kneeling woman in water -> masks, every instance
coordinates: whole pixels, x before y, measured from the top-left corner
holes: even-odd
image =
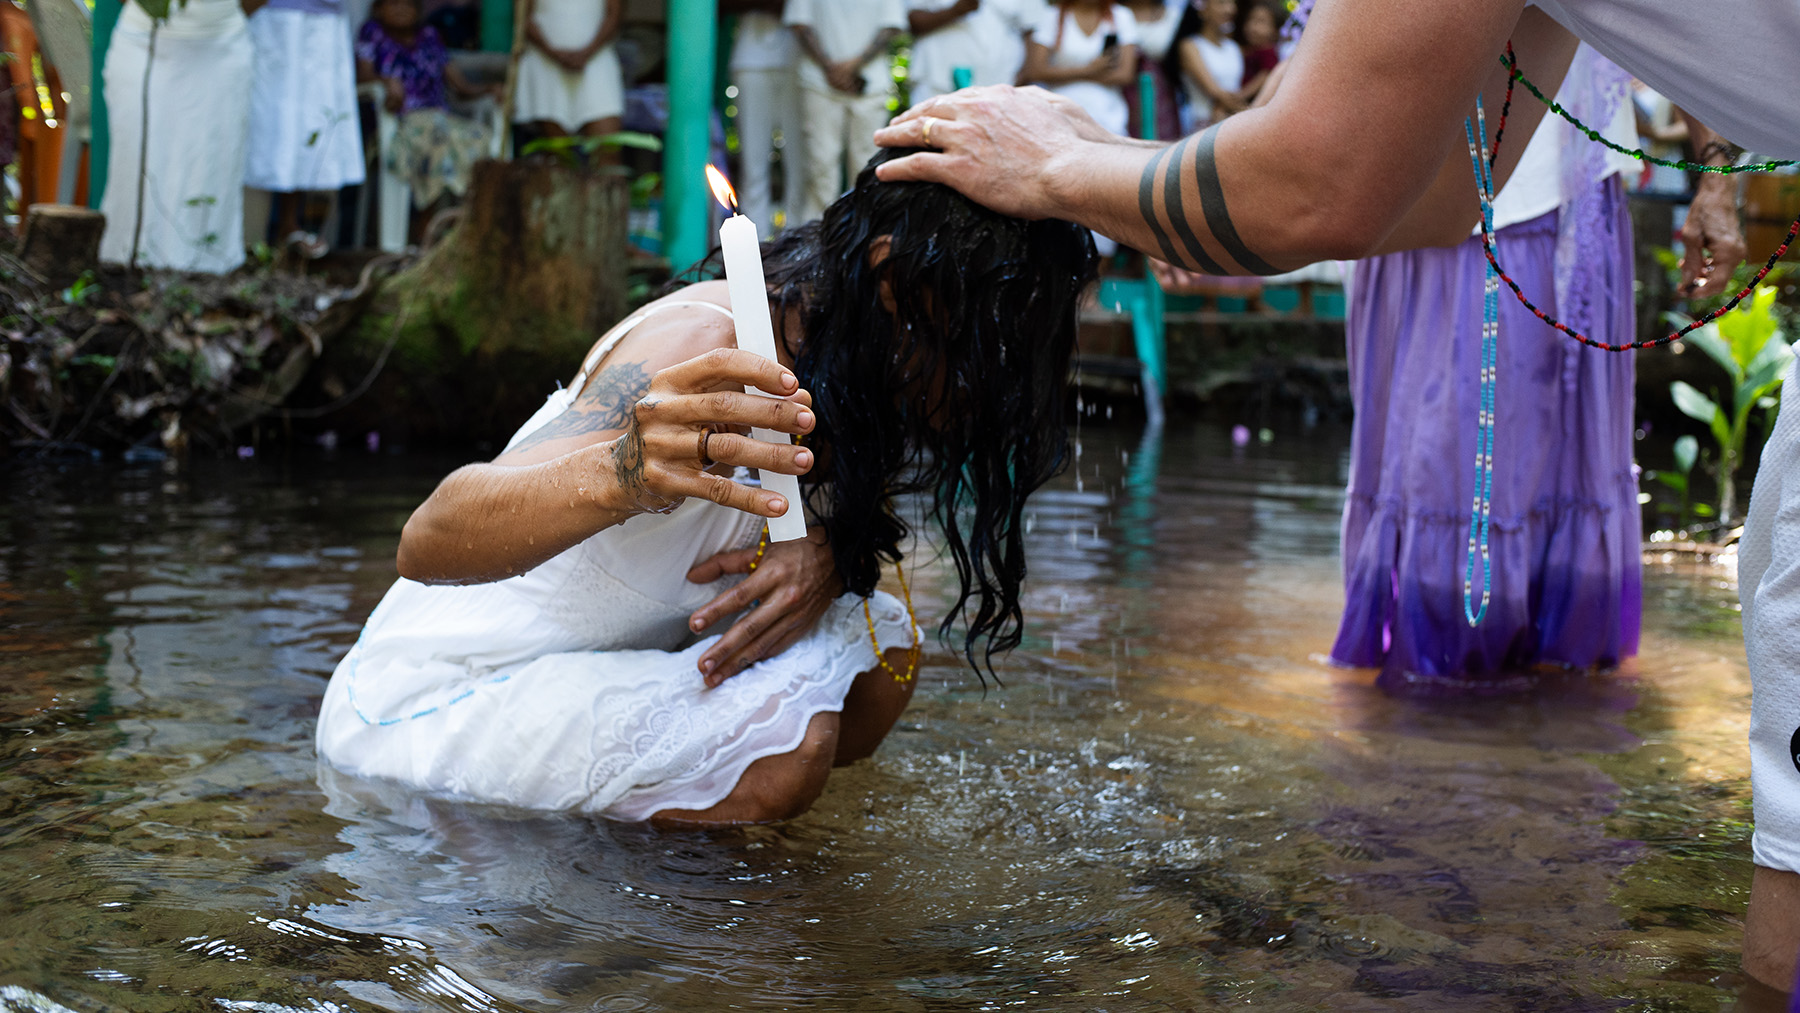
[[[406,523],[398,554],[400,574],[327,687],[317,736],[320,757],[343,771],[479,801],[697,826],[775,820],[802,813],[821,792],[830,768],[871,754],[911,698],[919,637],[903,605],[875,589],[883,562],[896,562],[910,533],[894,502],[902,493],[928,496],[961,585],[946,623],[966,622],[965,656],[979,667],[1020,641],[1024,499],[1060,468],[1067,450],[1062,408],[1080,297],[1097,269],[1088,232],[1061,221],[1027,222],[992,213],[940,185],[878,182],[872,166],[904,152],[882,152],[824,216],[765,245],[765,271],[782,364],[736,350],[724,282],[702,281],[651,304],[600,339],[570,386],[553,394],[493,461],[452,472]],[[722,681],[696,670],[711,640],[696,641],[686,619],[734,579],[690,584],[688,571],[724,552],[747,563],[781,498],[747,484],[746,467],[801,474],[814,535],[828,543],[842,592],[792,645]],[[775,447],[740,435],[749,424],[802,435],[801,447]],[[788,394],[780,401],[741,393],[744,383]]]

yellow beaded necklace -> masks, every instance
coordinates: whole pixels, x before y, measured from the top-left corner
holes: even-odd
[[[902,589],[913,639],[910,660],[904,673],[898,672],[886,661],[876,631],[868,598],[863,598],[863,607],[870,640],[880,667],[888,672],[896,683],[903,684],[912,682],[916,677],[919,658],[919,650],[922,642],[907,581],[900,563],[895,562],[896,575]],[[769,542],[768,527],[765,523],[756,554],[748,568],[751,573],[755,572],[765,553]]]

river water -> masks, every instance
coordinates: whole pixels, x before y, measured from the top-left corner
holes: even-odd
[[[1426,703],[1384,697],[1368,673],[1325,665],[1338,607],[1336,543],[1345,447],[1341,434],[1296,433],[1238,450],[1221,430],[1178,427],[1160,439],[1089,425],[1076,467],[1033,500],[1028,638],[988,692],[941,645],[928,654],[916,703],[873,759],[837,773],[812,813],[785,825],[696,834],[424,800],[318,769],[312,723],[327,676],[388,584],[400,522],[453,462],[386,455],[159,465],[11,465],[0,512],[0,1011],[139,1011],[840,1010],[1719,1010],[1731,1004],[1748,879],[1747,682],[1729,573],[1661,560],[1649,565],[1643,655],[1621,672],[1548,684],[1529,697]],[[923,621],[941,611],[947,574],[920,550],[913,589]]]

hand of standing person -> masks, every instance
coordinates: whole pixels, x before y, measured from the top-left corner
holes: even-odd
[[[827,63],[823,69],[827,82],[833,89],[848,94],[859,94],[867,84],[861,77],[859,65],[849,60]]]
[[[403,84],[396,78],[382,78],[385,92],[383,104],[387,112],[398,115],[404,109],[405,97],[405,90]]]
[[[1714,173],[1701,174],[1686,220],[1678,234],[1685,251],[1680,265],[1681,279],[1675,292],[1684,297],[1698,294],[1717,295],[1746,255],[1747,249],[1738,216],[1736,182],[1733,177]],[[1736,149],[1709,128],[1682,109],[1681,116],[1700,163],[1717,166],[1729,164]]]
[[[697,665],[708,687],[715,687],[752,664],[786,650],[810,631],[832,602],[844,591],[824,529],[813,527],[805,539],[718,554],[691,569],[686,578],[693,583],[709,583],[729,574],[747,574],[746,579],[700,608],[690,618],[690,629],[703,634],[716,622],[749,608],[702,656]]]

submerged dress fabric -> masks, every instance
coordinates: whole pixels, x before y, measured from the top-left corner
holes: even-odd
[[[1347,323],[1351,384],[1357,410],[1342,540],[1346,606],[1331,658],[1345,665],[1382,667],[1381,682],[1389,688],[1488,686],[1535,666],[1609,666],[1636,652],[1641,614],[1640,521],[1632,459],[1633,358],[1579,345],[1535,319],[1503,286],[1501,294],[1491,530],[1492,595],[1485,621],[1472,629],[1463,614],[1463,588],[1475,470],[1484,256],[1478,237],[1455,247],[1393,253],[1356,266]],[[1590,200],[1499,230],[1500,261],[1542,309],[1621,340],[1634,334],[1631,234],[1626,204],[1616,175],[1591,184]],[[1579,213],[1582,255],[1563,286],[1555,278],[1558,215]]]
[[[694,498],[668,515],[638,515],[509,580],[469,586],[429,586],[401,578],[389,591],[332,677],[322,705],[317,736],[319,757],[344,772],[398,782],[435,795],[538,809],[588,812],[622,820],[642,820],[663,809],[704,809],[726,798],[752,761],[796,749],[813,715],[839,711],[855,676],[878,665],[860,597],[841,596],[802,642],[707,690],[696,663],[715,637],[695,642],[686,625],[690,614],[741,577],[698,586],[684,579],[690,567],[720,552],[756,545],[762,519]],[[914,630],[903,605],[879,592],[868,604],[882,646],[911,643]],[[559,392],[512,438],[516,442],[566,409],[580,383]]]

